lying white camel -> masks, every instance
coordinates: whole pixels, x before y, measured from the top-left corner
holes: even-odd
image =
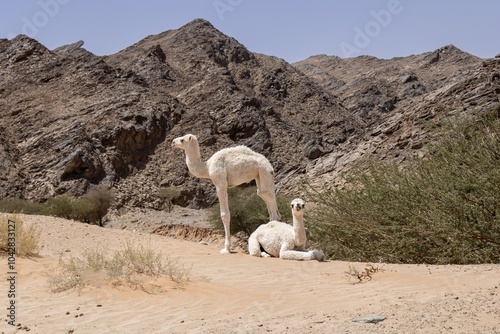
[[[245,146],[238,146],[223,149],[215,153],[205,162],[201,160],[197,137],[191,134],[184,135],[186,136],[175,138],[172,142],[172,147],[184,150],[186,155],[186,163],[189,170],[195,177],[202,178],[211,179],[216,187],[216,190],[220,205],[221,218],[224,226],[225,234],[225,244],[220,253],[230,253],[230,214],[229,210],[227,189],[242,184],[255,180],[257,187],[257,194],[266,202],[270,220],[276,220],[280,218],[276,202],[274,178],[274,169],[268,160],[262,155]]]
[[[268,257],[272,256],[284,259],[297,260],[311,260],[315,259],[319,261],[324,261],[324,255],[322,251],[315,250],[307,251],[305,249],[307,239],[304,226],[303,217],[305,205],[304,201],[300,199],[294,199],[291,203],[293,219],[293,226],[282,222],[274,221],[259,226],[250,236],[248,242],[248,248],[249,254],[253,256]]]

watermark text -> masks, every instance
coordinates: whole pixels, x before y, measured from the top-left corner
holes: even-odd
[[[224,16],[226,12],[231,12],[244,1],[242,0],[213,0],[212,4],[218,16],[221,21],[224,21]]]
[[[403,6],[400,0],[389,0],[385,9],[377,10],[371,10],[370,13],[372,20],[368,21],[363,27],[355,26],[354,29],[354,35],[352,43],[344,42],[340,43],[339,47],[340,47],[343,57],[350,57],[361,54],[362,49],[367,48],[376,37],[379,36],[383,29],[387,27],[392,21],[394,17],[403,11]]]
[[[32,38],[36,36],[42,28],[48,25],[51,19],[58,15],[62,6],[67,4],[72,0],[39,0],[38,3],[39,10],[38,10],[31,15],[21,17],[21,27],[20,32]],[[17,34],[13,32],[10,32],[7,37],[10,39],[14,38]]]
[[[16,261],[16,222],[13,220],[7,218],[7,280],[8,284],[7,299],[8,303],[7,308],[7,314],[8,324],[14,326],[16,325],[16,284],[17,280]]]

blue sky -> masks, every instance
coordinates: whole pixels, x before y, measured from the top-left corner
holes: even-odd
[[[0,38],[11,38],[20,33],[26,33],[51,49],[80,40],[85,40],[85,48],[99,56],[115,53],[149,35],[178,28],[196,18],[204,18],[224,33],[235,38],[251,51],[277,56],[291,62],[302,60],[312,55],[323,54],[351,57],[365,54],[383,58],[411,55],[433,50],[448,44],[453,44],[463,50],[483,58],[492,57],[500,53],[500,1],[494,0],[467,1],[463,0],[359,0],[355,1],[325,0],[158,0],[3,0],[0,5]]]

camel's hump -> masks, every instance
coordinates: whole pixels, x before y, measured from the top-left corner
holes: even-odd
[[[245,183],[255,178],[257,171],[263,169],[274,175],[274,170],[271,164],[265,156],[252,150],[245,146],[242,145],[238,146],[225,148],[213,154],[211,158],[206,162],[210,173],[214,173],[214,168],[218,169],[223,168],[231,168],[234,170],[238,171],[237,174],[245,174],[250,178]]]
[[[263,155],[259,153],[254,151],[248,147],[243,145],[239,145],[239,146],[224,148],[213,154],[211,158],[225,156],[233,156],[237,155],[250,156],[256,157],[263,158],[267,160]]]

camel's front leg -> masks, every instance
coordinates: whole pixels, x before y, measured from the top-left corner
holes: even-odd
[[[223,223],[224,227],[225,235],[225,241],[224,248],[219,252],[222,254],[226,254],[230,253],[230,248],[231,244],[230,237],[230,214],[228,200],[227,187],[220,186],[216,186],[217,194],[220,206],[221,219]]]

